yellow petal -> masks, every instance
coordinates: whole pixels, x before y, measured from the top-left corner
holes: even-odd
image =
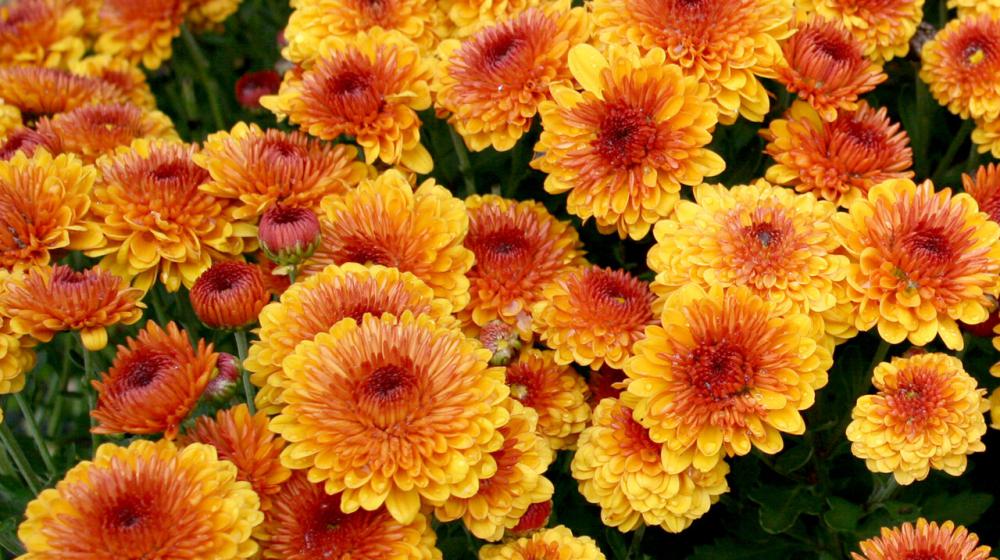
[[[571,49],[568,58],[568,64],[572,74],[584,89],[594,94],[599,98],[603,100],[601,73],[610,66],[604,57],[595,47],[585,44],[580,44]]]

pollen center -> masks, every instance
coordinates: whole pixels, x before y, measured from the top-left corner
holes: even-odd
[[[504,33],[492,38],[492,40],[485,44],[482,53],[482,60],[484,64],[491,68],[495,69],[503,66],[514,56],[519,52],[525,43],[523,39],[511,33]]]
[[[381,367],[372,372],[364,381],[362,389],[362,394],[375,403],[384,404],[396,402],[404,398],[415,386],[412,376],[406,369],[395,365]]]
[[[162,164],[151,170],[149,174],[151,178],[158,182],[168,182],[179,183],[182,177],[184,177],[186,171],[186,167],[181,161],[174,161]]]
[[[521,257],[528,250],[528,243],[522,231],[511,228],[504,229],[484,235],[478,243],[472,242],[483,249],[474,251],[477,256],[491,258],[495,260],[506,261]]]
[[[642,163],[656,139],[656,129],[651,118],[638,108],[622,104],[616,104],[608,107],[600,123],[600,127],[595,144],[596,151],[613,167],[632,167]]]
[[[126,387],[130,390],[140,389],[149,385],[154,382],[161,373],[169,368],[173,365],[173,361],[169,356],[162,354],[143,354],[141,353],[134,356],[133,361],[128,367],[124,374],[123,381]]]
[[[354,262],[362,264],[366,264],[371,263],[386,266],[396,266],[387,251],[383,248],[365,240],[359,240],[358,242],[348,245],[345,249],[345,254],[342,262]]]
[[[339,500],[328,500],[318,505],[303,536],[305,550],[319,552],[323,555],[349,551],[354,548],[354,543],[350,542],[348,531],[342,530],[347,516],[340,511]]]
[[[367,92],[371,85],[372,79],[372,75],[354,71],[344,71],[331,78],[329,84],[330,92],[336,95],[347,96],[360,96]]]
[[[911,233],[903,238],[903,246],[907,253],[917,260],[936,265],[945,263],[952,258],[952,251],[949,241],[940,229],[935,228]]]
[[[849,60],[853,53],[851,45],[845,42],[839,37],[832,33],[825,34],[819,33],[813,37],[813,42],[817,50],[831,59],[837,61]]]
[[[687,360],[686,368],[689,374],[690,383],[701,396],[717,401],[725,400],[746,393],[754,378],[754,369],[741,350],[733,344],[723,341],[715,343],[703,343],[693,350]]]
[[[907,380],[901,380],[895,392],[887,395],[887,400],[896,417],[906,422],[907,427],[918,427],[924,424],[932,415],[939,397],[938,384],[925,373],[918,372]]]
[[[106,527],[109,529],[130,530],[140,526],[146,517],[146,512],[141,505],[126,501],[125,503],[119,504],[112,508],[108,513],[105,519]]]
[[[746,235],[751,238],[756,240],[760,247],[766,249],[770,248],[775,245],[780,244],[783,238],[783,232],[772,223],[766,222],[757,224],[746,228]]]

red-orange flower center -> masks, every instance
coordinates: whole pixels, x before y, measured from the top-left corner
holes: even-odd
[[[37,148],[41,147],[53,152],[57,151],[54,147],[57,143],[57,139],[41,132],[25,127],[19,127],[9,134],[0,146],[0,160],[9,160],[19,151],[24,152],[26,156],[31,157]]]
[[[641,164],[657,140],[657,129],[643,109],[619,102],[607,106],[600,122],[599,129],[594,147],[610,166],[618,168],[635,166]]]
[[[373,64],[366,56],[355,48],[342,53],[338,57],[321,62],[317,71],[305,78],[308,89],[315,90],[317,95],[327,106],[323,114],[336,115],[343,119],[360,122],[371,118],[382,110],[385,103],[381,91],[388,86],[384,81],[391,79],[388,73],[378,72],[384,65],[379,63]],[[380,52],[379,57],[385,56]]]
[[[151,384],[165,371],[177,366],[176,360],[165,354],[156,351],[146,350],[140,350],[130,356],[129,361],[123,365],[120,383],[121,392],[128,392],[143,389]]]

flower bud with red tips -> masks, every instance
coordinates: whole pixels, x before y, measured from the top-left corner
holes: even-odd
[[[258,237],[261,247],[270,260],[281,265],[297,265],[312,255],[319,245],[321,238],[320,224],[314,211],[307,208],[275,205],[267,209],[259,221]]]
[[[493,355],[489,362],[493,366],[506,366],[516,357],[522,345],[518,333],[514,327],[500,320],[493,320],[486,324],[479,333],[479,339],[485,348],[491,351]]]
[[[217,373],[207,385],[203,393],[204,398],[216,404],[220,404],[226,402],[234,395],[236,388],[241,376],[238,366],[237,358],[234,355],[220,351],[216,364]]]
[[[259,101],[261,97],[278,93],[281,82],[281,76],[276,70],[263,70],[254,72],[249,72],[240,77],[235,86],[235,94],[238,102],[242,107],[252,110],[258,110],[262,109]]]
[[[215,264],[203,273],[196,281],[190,292],[190,300],[195,313],[203,323],[212,328],[223,329],[240,329],[256,322],[259,312],[270,300],[270,294],[265,285],[265,280],[261,270],[257,265],[234,261],[223,261]]]

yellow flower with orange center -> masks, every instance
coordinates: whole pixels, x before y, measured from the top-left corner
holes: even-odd
[[[505,377],[511,396],[525,406],[534,409],[538,415],[537,429],[548,441],[550,447],[555,450],[574,448],[578,434],[586,427],[591,415],[591,410],[587,400],[589,393],[586,381],[570,366],[556,364],[553,352],[528,348],[521,351],[517,360],[507,366]]]
[[[330,264],[358,263],[383,265],[412,273],[433,289],[436,296],[450,300],[457,311],[470,302],[469,281],[465,275],[473,265],[474,254],[462,245],[468,229],[469,220],[463,203],[443,187],[428,179],[415,190],[403,174],[390,169],[375,179],[363,182],[358,188],[339,196],[326,197],[322,202],[321,227],[321,242],[312,257],[303,264],[302,272],[307,275],[317,273]]]
[[[333,145],[322,143],[299,132],[286,132],[276,129],[263,130],[257,125],[240,122],[234,126],[231,132],[221,131],[208,136],[201,151],[193,155],[194,161],[211,175],[211,180],[202,185],[201,190],[218,198],[239,201],[234,216],[240,219],[257,218],[270,206],[276,204],[316,209],[324,196],[331,194],[341,194],[354,187],[369,175],[369,167],[357,160],[358,150],[352,146],[340,144]]]
[[[909,51],[909,42],[923,18],[923,8],[924,0],[797,0],[796,7],[824,18],[840,21],[855,37],[864,43],[866,56],[879,63],[887,61],[893,58],[906,56]]]
[[[100,156],[111,154],[119,147],[127,147],[136,139],[161,140],[180,140],[169,117],[157,110],[146,111],[132,104],[103,104],[101,105],[89,105],[59,114],[50,119],[45,118],[39,121],[37,127],[40,132],[51,134],[59,139],[59,147],[63,153],[74,153],[87,163],[94,163]]]
[[[1000,119],[987,121],[982,119],[976,119],[974,128],[971,134],[971,139],[980,154],[988,153],[992,153],[994,157],[1000,159]]]
[[[678,198],[681,185],[697,185],[707,176],[718,175],[726,165],[718,155],[707,149],[716,123],[716,112],[709,98],[709,87],[691,76],[684,76],[680,67],[667,63],[664,51],[656,47],[641,58],[636,48],[611,47],[608,58],[589,45],[578,45],[569,52],[569,68],[585,90],[581,93],[566,85],[553,85],[550,90],[554,99],[545,101],[539,106],[543,130],[535,151],[541,154],[531,164],[547,174],[545,190],[555,194],[569,191],[567,210],[585,220],[594,217],[601,232],[617,231],[622,238],[642,239],[655,222],[667,216]]]
[[[555,527],[538,531],[530,536],[508,541],[502,544],[483,546],[479,552],[479,560],[525,560],[529,559],[550,560],[561,560],[565,559],[580,560],[606,560],[605,556],[592,538],[585,536],[575,537],[569,529],[564,526],[560,525]]]
[[[922,47],[920,77],[927,83],[934,98],[953,113],[965,119],[972,118],[988,122],[997,120],[1000,115],[1000,81],[994,78],[1000,70],[1000,14],[983,14],[952,20]]]
[[[510,413],[499,404],[508,396],[502,368],[489,368],[490,352],[462,333],[438,325],[431,317],[406,311],[399,317],[387,313],[378,318],[368,314],[359,322],[349,317],[310,341],[301,342],[282,364],[288,380],[282,394],[287,404],[269,426],[289,442],[282,455],[282,463],[292,469],[308,469],[310,481],[324,482],[327,493],[342,493],[341,509],[347,514],[363,509],[371,512],[383,507],[400,523],[413,523],[423,505],[439,506],[451,497],[470,498],[480,490],[480,481],[496,472],[497,465],[491,454],[504,444],[501,429],[510,420]]]
[[[143,109],[152,110],[156,109],[156,101],[148,83],[145,74],[139,67],[125,59],[104,55],[92,55],[70,64],[70,70],[79,75],[98,79],[111,84],[126,95],[126,100]]]
[[[852,560],[907,560],[925,558],[932,558],[936,560],[996,560],[991,554],[991,547],[979,544],[979,537],[962,526],[957,526],[951,520],[940,524],[919,517],[915,523],[905,523],[897,527],[881,529],[880,535],[859,543],[861,554],[852,552]]]
[[[441,34],[460,39],[467,38],[487,26],[494,25],[500,22],[516,18],[520,14],[533,7],[540,7],[543,3],[539,0],[439,0],[438,9],[446,15],[447,21],[439,25]]]
[[[90,104],[112,104],[129,101],[128,93],[114,83],[98,78],[80,75],[64,70],[31,66],[9,66],[0,68],[0,99],[19,110],[26,125],[33,125],[39,117],[51,116]]]
[[[783,449],[782,432],[800,436],[806,429],[800,412],[813,404],[816,390],[824,386],[832,360],[830,351],[817,342],[824,336],[821,328],[805,314],[786,313],[745,286],[724,288],[717,285],[705,290],[693,283],[673,292],[665,301],[661,326],[647,327],[646,338],[636,343],[625,369],[630,381],[620,400],[634,411],[634,418],[648,429],[651,440],[664,444],[665,469],[673,475],[691,468],[710,473],[725,456],[747,455],[753,446],[770,455]]]
[[[956,476],[962,475],[967,465],[967,455],[986,449],[981,440],[987,429],[983,413],[989,409],[989,402],[984,398],[985,390],[978,388],[976,380],[966,373],[960,359],[941,353],[926,353],[881,363],[874,369],[872,382],[878,393],[860,397],[852,413],[852,421],[846,431],[853,455],[866,461],[867,466],[872,472],[892,473],[898,483],[905,485],[925,479],[931,468]]]
[[[94,50],[99,54],[106,54],[128,60],[134,64],[142,63],[149,70],[158,69],[163,61],[170,59],[172,52],[171,42],[181,33],[181,28],[188,6],[188,0],[104,0],[99,13],[99,35],[94,45]]]
[[[913,177],[913,159],[908,136],[898,123],[891,123],[885,107],[876,111],[864,101],[859,102],[856,112],[841,112],[833,122],[825,122],[808,104],[796,101],[783,119],[776,119],[770,123],[769,128],[759,133],[768,141],[766,151],[776,162],[766,170],[765,178],[775,184],[789,186],[801,193],[808,193],[848,208],[859,198],[863,198],[874,185],[890,179],[908,179]]]
[[[27,506],[26,519],[18,528],[18,536],[28,552],[19,558],[26,560],[47,560],[69,556],[83,558],[208,558],[223,560],[250,558],[258,552],[258,545],[250,538],[252,529],[263,521],[258,498],[247,482],[237,481],[237,469],[231,462],[219,460],[211,445],[194,444],[179,450],[170,442],[136,440],[127,447],[105,444],[99,447],[93,460],[81,462],[67,472],[55,488],[46,489]]]
[[[129,146],[120,148],[112,155],[103,157],[98,163],[102,177],[94,191],[93,217],[100,222],[108,242],[105,247],[87,252],[88,256],[103,257],[100,265],[116,274],[132,279],[135,286],[147,291],[158,278],[169,291],[177,291],[181,285],[191,288],[196,280],[214,261],[230,259],[254,248],[256,231],[253,226],[235,219],[233,206],[199,189],[210,179],[208,173],[193,163],[192,156],[198,148],[183,143],[138,139]]]
[[[852,261],[848,279],[851,300],[859,305],[854,324],[861,331],[877,326],[881,338],[894,344],[907,339],[916,346],[926,345],[939,334],[948,348],[959,350],[965,346],[957,321],[975,325],[987,319],[990,303],[987,296],[997,296],[996,276],[1000,268],[1000,227],[981,211],[973,198],[964,192],[953,196],[949,188],[937,193],[929,180],[918,186],[908,180],[890,180],[876,186],[863,198],[851,205],[850,212],[834,216],[834,224]]]
[[[605,399],[595,408],[593,424],[582,433],[571,465],[573,477],[578,481],[581,494],[590,502],[601,506],[601,519],[604,524],[624,532],[632,531],[642,524],[657,525],[670,532],[681,532],[707,512],[729,488],[726,479],[730,467],[720,460],[712,470],[703,473],[691,467],[678,474],[667,472],[664,447],[650,439],[646,429],[633,419],[633,411],[614,399]]]
[[[510,150],[531,127],[541,102],[551,98],[550,85],[570,82],[572,78],[567,61],[567,53],[575,45],[585,41],[589,34],[589,22],[584,8],[570,8],[569,0],[558,0],[545,9],[530,8],[513,18],[485,27],[463,42],[453,38],[442,42],[437,51],[442,63],[435,78],[436,106],[440,114],[450,114],[449,121],[473,151],[481,151],[490,146],[499,151]]]
[[[982,13],[991,13],[995,14],[1000,13],[1000,0],[947,0],[947,8],[957,8],[959,18]]]
[[[0,64],[29,65],[34,64],[50,67],[62,67],[83,55],[85,47],[81,32],[84,25],[84,16],[80,9],[74,6],[67,0],[13,0],[0,7]]]
[[[388,165],[402,165],[416,173],[429,173],[434,165],[429,153],[420,143],[420,121],[417,112],[431,107],[430,81],[432,76],[431,65],[418,46],[399,32],[374,28],[349,38],[329,36],[319,45],[315,59],[306,66],[287,72],[278,94],[262,97],[259,103],[275,113],[280,120],[287,119],[312,135],[325,140],[333,140],[343,135],[351,136],[363,149],[366,163],[371,164],[378,159]]]
[[[732,124],[740,115],[752,121],[762,121],[769,108],[768,93],[758,78],[774,78],[783,57],[779,41],[792,33],[790,26],[793,13],[792,0],[703,0],[696,2],[688,0],[595,0],[593,4],[596,33],[602,44],[634,44],[644,51],[659,48],[665,52],[667,61],[680,67],[683,73],[709,86],[708,99],[718,106],[718,120],[724,124]]]

